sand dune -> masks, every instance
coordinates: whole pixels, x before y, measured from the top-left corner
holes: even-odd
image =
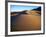
[[[40,30],[41,28],[41,20],[40,22],[41,18],[40,14],[36,13],[39,11],[27,11],[27,14],[22,14],[18,16],[16,20],[13,21],[17,21],[14,23],[16,24],[12,26],[12,31],[23,31],[36,30]],[[29,13],[28,14],[28,12],[29,12]]]
[[[40,28],[40,16],[28,15],[21,15],[17,18],[16,25],[16,30],[39,30]]]

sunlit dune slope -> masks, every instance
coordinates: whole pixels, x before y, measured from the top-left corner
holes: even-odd
[[[12,26],[15,28],[12,28],[12,31],[17,31],[15,30],[21,31],[25,31],[36,30],[40,30],[41,28],[41,17],[40,13],[39,15],[40,11],[26,11],[27,14],[23,14],[19,15],[15,21],[17,21],[14,23],[16,24]],[[39,12],[39,13],[38,14],[38,12]]]

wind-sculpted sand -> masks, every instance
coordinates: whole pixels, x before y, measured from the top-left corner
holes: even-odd
[[[41,12],[38,11],[27,11],[27,14],[22,14],[17,17],[15,21],[16,21],[12,28],[12,31],[29,31],[34,30],[32,31],[36,30],[40,30],[41,28],[41,15],[39,14]],[[36,12],[40,12],[38,13]]]

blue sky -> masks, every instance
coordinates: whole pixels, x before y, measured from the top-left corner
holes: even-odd
[[[25,10],[30,10],[40,7],[38,6],[21,6],[15,5],[11,5],[10,8],[11,12],[18,11],[19,11],[22,10],[20,11]]]

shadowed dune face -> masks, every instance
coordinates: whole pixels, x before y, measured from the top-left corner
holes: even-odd
[[[40,30],[41,29],[41,15],[39,13],[40,13],[40,11],[26,11],[27,14],[21,14],[18,16],[17,17],[16,20],[14,20],[15,22],[13,22],[14,24],[13,23],[11,28],[12,28],[12,31],[31,31],[31,30]],[[39,13],[36,12],[39,12]],[[13,14],[14,15],[14,14]],[[16,16],[16,15],[15,15]],[[13,20],[13,19],[12,19]]]

